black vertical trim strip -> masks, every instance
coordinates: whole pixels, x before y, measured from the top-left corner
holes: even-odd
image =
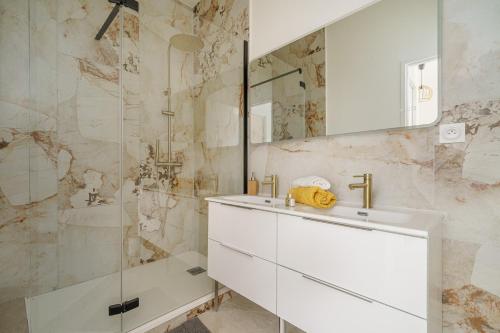
[[[245,40],[243,46],[243,109],[243,183],[243,193],[247,194],[248,190],[248,41]]]

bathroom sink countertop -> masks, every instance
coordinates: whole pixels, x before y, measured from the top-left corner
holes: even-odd
[[[330,209],[320,209],[300,204],[298,204],[294,207],[287,207],[284,203],[284,199],[260,196],[240,195],[233,195],[231,196],[222,196],[205,198],[207,201],[265,211],[297,216],[305,218],[304,223],[315,219],[323,221],[350,226],[383,231],[404,234],[417,237],[429,238],[431,232],[440,227],[442,221],[444,220],[445,214],[436,211],[404,208],[384,207],[377,207],[370,209],[365,209],[350,203],[339,202],[337,205]]]

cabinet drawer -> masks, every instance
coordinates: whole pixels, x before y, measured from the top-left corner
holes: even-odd
[[[425,320],[395,309],[339,290],[322,282],[304,276],[300,273],[278,266],[277,315],[287,321],[307,332],[322,333],[342,332],[357,333],[375,332],[392,333],[427,333],[427,324]]]
[[[278,249],[277,256],[278,264],[317,278],[376,300],[380,302],[411,313],[423,318],[427,318],[427,240],[419,238],[366,229],[362,229],[328,223],[309,220],[295,216],[279,215],[278,220]]]
[[[271,312],[276,314],[276,264],[251,255],[240,250],[229,247],[213,240],[209,240],[208,247],[208,275],[212,278],[218,281]]]
[[[215,240],[225,244],[233,246],[264,259],[274,262],[276,262],[276,241],[277,215],[273,213],[221,204],[215,203],[209,203],[209,226],[208,235],[209,239]]]

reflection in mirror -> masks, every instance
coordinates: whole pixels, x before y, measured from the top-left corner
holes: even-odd
[[[438,6],[436,0],[383,0],[371,6],[331,25],[326,28],[327,66],[327,134],[336,134],[430,124],[437,119],[437,55],[438,49],[437,16]],[[423,92],[420,86],[433,91],[430,98],[417,98]],[[414,90],[415,96],[411,95]]]
[[[382,0],[347,17],[256,60],[250,63],[250,124],[251,142],[256,143],[385,129],[431,125],[439,119],[439,79],[438,46],[439,0]]]
[[[427,59],[405,64],[405,126],[418,126],[433,123],[438,117],[438,101],[437,97],[438,85],[438,62],[437,57],[433,57]]]
[[[298,41],[254,61],[250,65],[250,143],[258,143],[325,135],[325,100],[324,79],[325,73],[324,58],[324,30],[320,30]]]

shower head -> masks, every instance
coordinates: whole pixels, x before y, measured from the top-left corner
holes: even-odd
[[[171,37],[169,42],[171,46],[172,46],[179,50],[186,52],[194,52],[200,50],[204,45],[203,41],[198,37],[193,35],[187,34],[178,34]]]

